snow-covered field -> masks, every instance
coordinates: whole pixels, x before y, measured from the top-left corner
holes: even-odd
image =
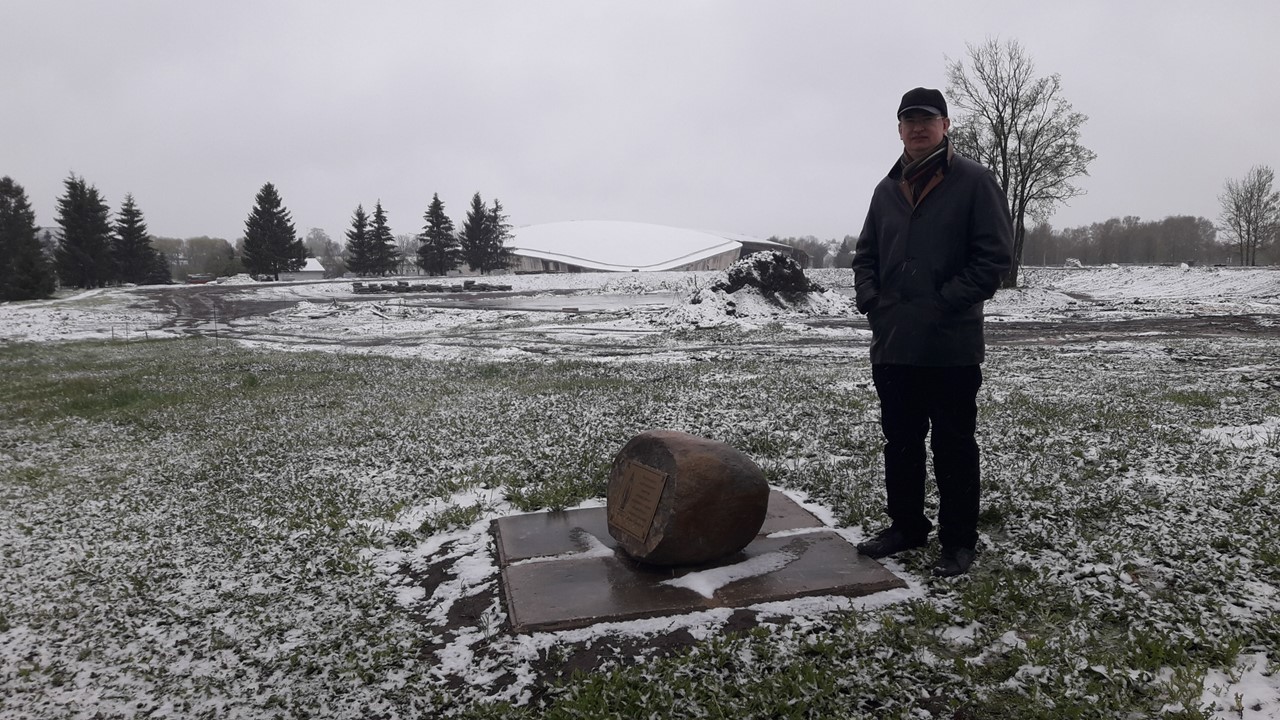
[[[1077,326],[1248,317],[1252,331],[1088,336],[1069,342],[992,344],[983,392],[984,506],[981,554],[974,574],[951,582],[930,579],[931,549],[886,562],[910,587],[865,599],[813,598],[746,609],[756,633],[731,635],[744,616],[721,610],[553,633],[515,635],[505,629],[488,522],[502,514],[600,503],[602,470],[629,436],[662,426],[725,440],[751,454],[778,486],[854,542],[882,524],[875,400],[866,363],[867,331],[848,303],[848,271],[811,272],[830,292],[780,306],[750,292],[689,305],[688,294],[713,282],[717,274],[651,273],[508,277],[518,297],[457,303],[416,296],[354,296],[349,282],[99,290],[43,302],[0,305],[0,574],[0,717],[663,717],[780,715],[790,699],[812,717],[1280,717],[1280,333],[1280,272],[1273,269],[1029,268],[1018,291],[1002,291],[987,308],[993,323]],[[262,310],[229,317],[197,312],[205,292],[234,293]],[[693,651],[664,659],[657,650],[688,645]],[[690,580],[714,593],[717,577]]]
[[[475,347],[463,351],[430,339],[461,328],[483,330],[517,327],[524,335],[620,336],[679,328],[725,325],[752,328],[771,323],[796,324],[815,317],[853,317],[851,270],[815,270],[808,274],[829,289],[798,308],[778,307],[749,292],[696,305],[686,302],[692,291],[711,285],[719,273],[598,273],[503,276],[520,297],[480,298],[464,309],[444,296],[419,293],[358,296],[348,280],[289,283],[256,283],[244,277],[230,278],[215,286],[99,289],[48,301],[0,304],[0,342],[175,337],[188,330],[212,335],[219,329],[257,335],[263,343],[283,343],[294,349],[352,349],[344,340],[388,340],[380,351],[363,344],[357,351],[423,357],[474,357]],[[1021,288],[1000,291],[987,307],[992,322],[1107,319],[1165,316],[1254,314],[1280,317],[1280,269],[1133,267],[1104,268],[1024,268]],[[202,322],[176,327],[173,309],[156,303],[156,293],[197,297],[212,290],[230,289],[233,300],[292,304],[265,317],[233,318],[203,317]],[[736,301],[735,315],[725,314],[725,301]]]

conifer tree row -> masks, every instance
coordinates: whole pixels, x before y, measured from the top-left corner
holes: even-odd
[[[347,239],[345,256],[347,269],[359,276],[381,276],[395,271],[399,261],[399,254],[394,237],[388,223],[386,212],[378,199],[372,217],[367,215],[362,204],[358,205],[353,215],[350,228],[345,235]]]
[[[467,217],[459,234],[459,241],[463,259],[472,270],[487,274],[492,271],[509,266],[511,254],[505,243],[510,239],[510,227],[501,203],[495,199],[492,209],[486,207],[478,191],[473,196]]]
[[[54,290],[54,272],[46,258],[37,236],[38,230],[35,220],[35,216],[22,186],[7,176],[0,178],[0,301],[36,299],[51,296]]]
[[[0,184],[0,296],[8,299],[46,296],[52,294],[54,277],[67,287],[96,288],[117,282],[140,284],[171,282],[168,258],[156,249],[142,213],[132,194],[126,194],[115,222],[99,190],[73,173],[64,183],[64,194],[57,200],[59,233],[51,264],[36,235],[39,231],[23,189],[6,176]],[[500,201],[495,199],[489,208],[476,192],[462,230],[457,232],[436,193],[425,214],[415,263],[427,272],[443,276],[465,262],[471,270],[486,274],[510,265],[510,224]],[[279,279],[280,273],[299,270],[306,262],[306,247],[298,236],[290,215],[273,183],[262,185],[246,222],[241,260],[247,272]],[[402,258],[380,199],[371,217],[358,205],[347,234],[347,268],[358,275],[384,275],[395,271]]]
[[[111,224],[109,208],[96,188],[73,174],[64,183],[64,194],[56,201],[61,235],[53,252],[53,265],[49,263],[38,239],[34,218],[22,188],[6,176],[0,185],[0,252],[5,257],[0,262],[0,284],[6,288],[1,292],[6,299],[24,299],[52,294],[55,275],[65,287],[96,288],[119,282],[141,284],[170,282],[167,260],[154,249],[141,212],[131,195],[126,195],[117,223]]]
[[[64,182],[65,194],[57,200],[58,215],[57,222],[61,229],[62,235],[55,253],[55,260],[58,277],[64,286],[88,289],[103,287],[114,278],[116,273],[112,255],[112,230],[109,220],[109,210],[97,189],[73,174]]]

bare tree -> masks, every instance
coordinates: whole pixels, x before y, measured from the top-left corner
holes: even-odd
[[[342,246],[330,237],[326,231],[320,228],[311,228],[304,239],[304,244],[309,254],[319,260],[324,270],[324,278],[342,277],[347,271]]]
[[[310,228],[304,239],[304,244],[310,255],[325,262],[341,256],[341,246],[330,237],[325,230],[318,228]]]
[[[832,253],[833,247],[839,247],[836,240],[821,240],[811,234],[801,237],[784,237],[772,236],[767,240],[784,244],[797,249],[804,253],[807,260],[806,268],[821,268],[827,266],[827,259]]]
[[[395,239],[397,251],[396,271],[398,275],[422,274],[422,270],[416,264],[419,241],[416,235],[406,234],[396,234]]]
[[[1018,42],[990,39],[978,46],[968,44],[967,60],[947,61],[948,93],[952,105],[963,112],[953,119],[950,136],[957,150],[993,169],[1006,195],[1015,230],[1013,265],[1002,286],[1016,288],[1028,220],[1047,221],[1055,205],[1085,192],[1071,181],[1087,174],[1088,165],[1097,155],[1080,144],[1080,130],[1087,119],[1062,97],[1060,76],[1036,77],[1034,63]]]
[[[1228,179],[1219,198],[1222,210],[1220,217],[1221,227],[1229,242],[1236,246],[1241,265],[1256,265],[1258,249],[1273,241],[1280,230],[1280,192],[1273,190],[1274,172],[1269,166],[1253,166],[1243,180]]]

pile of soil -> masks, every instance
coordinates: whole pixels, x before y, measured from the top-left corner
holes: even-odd
[[[712,286],[711,290],[718,290],[728,293],[733,293],[744,287],[756,288],[765,293],[792,292],[824,292],[825,288],[809,279],[800,266],[794,259],[779,251],[763,251],[748,256],[737,261],[726,270],[726,277]]]

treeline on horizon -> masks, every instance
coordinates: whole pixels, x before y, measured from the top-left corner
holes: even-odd
[[[233,245],[225,239],[203,236],[181,239],[150,235],[143,214],[131,195],[127,193],[115,219],[98,189],[73,173],[64,181],[64,194],[57,199],[56,230],[39,226],[24,188],[7,175],[0,179],[0,301],[38,299],[52,296],[58,286],[88,289],[124,284],[165,284],[197,274],[223,276],[247,272],[260,279],[279,279],[280,273],[301,270],[308,257],[323,258],[327,276],[340,276],[348,272],[363,276],[379,276],[405,271],[406,263],[429,274],[444,275],[463,265],[484,274],[510,265],[510,223],[499,199],[487,206],[476,191],[464,222],[457,230],[436,193],[423,217],[426,224],[418,235],[392,235],[380,199],[370,216],[358,203],[341,247],[322,230],[313,227],[305,240],[299,238],[290,214],[273,184],[266,182],[259,191],[245,223],[245,234]]]
[[[324,229],[312,227],[301,239],[302,257],[319,259],[327,277],[341,277],[349,273],[362,277],[420,273],[443,276],[464,265],[477,272],[488,273],[507,266],[512,257],[506,243],[511,237],[509,220],[501,201],[496,198],[487,206],[477,191],[473,196],[460,230],[445,212],[444,204],[435,193],[424,215],[424,228],[417,234],[393,233],[389,225],[387,212],[378,199],[370,213],[361,204],[357,205],[341,243],[336,241]],[[230,276],[248,271],[243,262],[246,238],[241,236],[234,244],[223,238],[204,236],[184,238],[153,236],[153,244],[167,255],[175,278],[184,279],[192,275]]]
[[[64,182],[64,194],[57,199],[60,234],[55,243],[47,231],[41,235],[24,189],[7,175],[0,179],[0,301],[44,298],[53,295],[57,285],[84,288],[98,288],[113,284],[158,284],[171,282],[167,261],[153,246],[142,213],[130,194],[126,194],[117,218],[112,223],[109,209],[96,188],[73,174]]]
[[[1021,262],[1022,266],[1058,266],[1077,261],[1085,265],[1131,264],[1163,265],[1184,263],[1192,265],[1240,265],[1236,249],[1232,241],[1221,239],[1214,223],[1206,218],[1193,216],[1171,216],[1155,221],[1144,221],[1134,215],[1056,231],[1049,223],[1041,223],[1027,231]],[[810,235],[798,237],[769,237],[771,241],[783,243],[804,251],[809,257],[809,267],[849,268],[857,236],[847,235],[840,240],[823,240]],[[1259,251],[1259,264],[1274,264],[1280,257],[1275,248],[1264,248]]]
[[[499,200],[486,205],[477,191],[473,197],[465,220],[457,230],[436,193],[423,216],[425,225],[417,234],[392,234],[380,200],[370,215],[358,204],[342,243],[334,242],[324,230],[315,227],[299,239],[288,211],[270,182],[263,186],[246,221],[246,233],[234,243],[218,237],[165,238],[149,234],[142,212],[128,193],[114,219],[97,188],[73,174],[64,182],[64,194],[58,198],[57,235],[39,226],[22,186],[7,176],[0,179],[0,301],[50,297],[58,286],[92,288],[115,284],[161,284],[197,275],[224,276],[247,272],[262,277],[301,269],[308,257],[319,258],[330,278],[349,273],[366,276],[420,272],[442,276],[464,265],[483,274],[509,266],[511,226]],[[1221,237],[1213,221],[1196,216],[1171,216],[1152,222],[1130,216],[1059,230],[1044,222],[1027,231],[1021,265],[1193,264],[1202,265],[1242,265],[1231,239]],[[810,236],[768,238],[802,250],[809,257],[808,267],[850,268],[856,236],[825,240]],[[1260,243],[1257,264],[1272,264],[1280,260],[1280,247]]]

